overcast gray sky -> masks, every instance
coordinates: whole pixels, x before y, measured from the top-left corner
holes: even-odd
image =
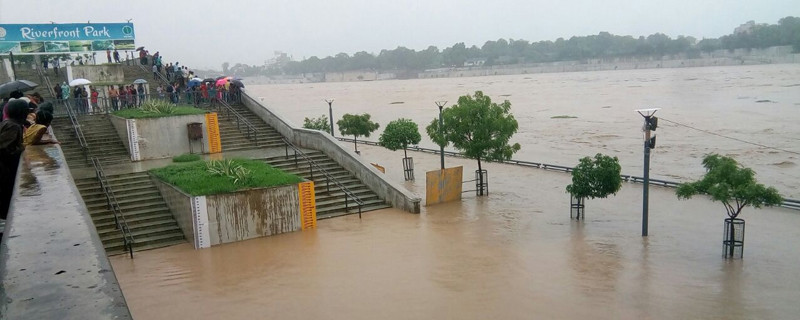
[[[716,37],[731,33],[734,27],[749,20],[772,23],[785,16],[800,16],[800,0],[747,0],[733,1],[711,0],[496,0],[492,1],[480,0],[283,0],[195,0],[191,1],[163,0],[0,0],[0,23],[37,23],[123,22],[131,17],[135,27],[137,45],[144,45],[152,52],[159,50],[168,62],[177,60],[191,68],[220,68],[222,61],[261,64],[272,56],[275,49],[287,52],[297,60],[314,55],[322,57],[342,52],[350,54],[363,50],[376,53],[385,48],[390,49],[401,46],[419,50],[433,44],[442,49],[457,42],[480,46],[487,40],[502,38],[524,39],[534,41],[590,34],[606,31],[616,34],[639,36],[659,32],[672,36]]]

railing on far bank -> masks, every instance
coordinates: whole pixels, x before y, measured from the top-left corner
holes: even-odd
[[[364,202],[344,185],[331,175],[301,150],[285,138],[281,138],[285,145],[285,155],[288,160],[289,158],[289,149],[293,149],[294,153],[295,166],[299,169],[299,160],[298,155],[309,164],[309,168],[312,181],[314,177],[314,168],[326,178],[326,189],[330,194],[330,186],[331,182],[344,193],[345,207],[345,212],[349,212],[349,202],[352,200],[358,207],[359,218],[362,218],[362,209]]]
[[[129,252],[131,258],[133,258],[133,244],[135,240],[128,226],[126,219],[119,206],[109,182],[108,182],[101,164],[97,157],[92,157],[91,159],[96,175],[97,179],[105,197],[108,210],[112,212],[114,218],[115,228],[120,231],[125,250]]]
[[[528,161],[512,159],[500,162],[501,163],[537,168],[547,170],[564,172],[569,173],[573,171],[572,167],[534,162]],[[665,187],[676,188],[681,184],[678,182],[649,178],[650,184]],[[800,200],[790,199],[784,199],[781,207],[798,210],[800,210]],[[435,154],[439,154],[441,150],[420,147],[416,146],[409,146],[407,150]],[[639,183],[643,183],[644,178],[630,175],[621,175],[622,179],[627,182]],[[463,154],[451,151],[444,151],[444,155],[455,157],[466,158]],[[372,141],[358,140],[357,143],[374,146],[381,146],[378,142]],[[336,137],[338,140],[346,142],[352,143],[355,141],[350,138]]]

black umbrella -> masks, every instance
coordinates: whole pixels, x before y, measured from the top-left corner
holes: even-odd
[[[216,80],[212,78],[207,78],[202,80],[204,81],[202,82],[209,82],[213,83],[217,81]]]
[[[29,91],[39,86],[38,84],[27,80],[17,80],[0,85],[0,98],[8,97],[11,92],[16,91],[23,91],[21,92]]]
[[[145,48],[143,46],[138,48],[134,51],[140,51],[144,50],[144,49]]]
[[[232,79],[231,84],[235,85],[240,88],[244,88],[245,87],[243,83],[239,80],[233,80]]]

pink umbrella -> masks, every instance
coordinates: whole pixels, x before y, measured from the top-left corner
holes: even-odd
[[[219,86],[223,86],[227,81],[227,79],[223,78],[224,79],[220,79],[216,81],[216,85]]]

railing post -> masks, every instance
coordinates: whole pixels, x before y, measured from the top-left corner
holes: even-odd
[[[312,181],[313,181],[314,177],[314,174],[313,169],[312,162],[309,161],[309,165],[310,173]]]
[[[348,196],[346,191],[345,193],[343,189],[342,191],[344,192],[345,204],[345,210],[346,208],[345,212],[349,211],[348,200]]]

